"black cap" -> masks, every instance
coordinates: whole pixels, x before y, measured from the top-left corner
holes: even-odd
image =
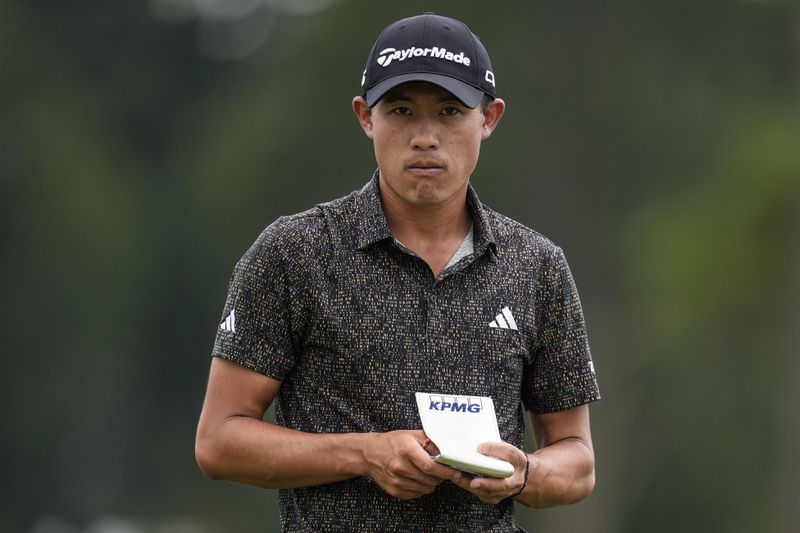
[[[389,90],[401,84],[413,81],[423,81],[435,84],[450,92],[470,108],[475,108],[485,95],[495,98],[495,79],[488,53],[476,35],[462,22],[452,18],[427,13],[397,21],[385,28],[376,41],[369,55],[362,79],[362,95],[370,107],[374,106]]]

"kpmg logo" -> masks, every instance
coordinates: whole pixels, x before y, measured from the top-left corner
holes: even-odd
[[[482,404],[480,398],[462,397],[439,397],[438,401],[431,395],[429,410],[438,411],[444,411],[468,413],[479,413],[482,409]]]
[[[411,57],[428,57],[440,59],[457,63],[469,67],[471,63],[470,58],[464,55],[464,51],[456,54],[444,48],[437,47],[427,48],[420,48],[413,47],[403,50],[398,50],[394,48],[386,48],[379,53],[376,60],[379,65],[386,67],[395,60],[401,62]]]

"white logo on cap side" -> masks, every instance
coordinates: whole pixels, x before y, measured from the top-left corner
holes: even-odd
[[[486,70],[485,79],[487,82],[491,83],[494,88],[495,86],[495,77],[493,72],[488,70]]]
[[[471,59],[462,52],[456,54],[442,47],[435,46],[431,48],[419,48],[413,47],[403,50],[398,50],[394,48],[387,48],[381,51],[376,59],[377,63],[383,67],[387,67],[392,61],[396,60],[401,62],[411,57],[428,57],[441,59],[463,65],[469,67],[471,63]]]

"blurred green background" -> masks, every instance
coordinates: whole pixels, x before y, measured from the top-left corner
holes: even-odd
[[[365,184],[374,168],[372,149],[349,110],[371,45],[381,28],[395,19],[431,10],[464,19],[490,49],[507,117],[485,146],[473,183],[485,203],[549,236],[565,249],[581,292],[603,399],[591,408],[599,482],[593,496],[576,506],[547,510],[517,509],[521,524],[536,532],[790,532],[797,526],[800,431],[800,181],[798,116],[800,5],[789,0],[550,1],[377,3],[363,0],[157,0],[134,2],[0,1],[0,125],[3,315],[1,393],[6,410],[0,442],[0,531],[28,533],[259,532],[278,529],[276,492],[204,479],[194,463],[193,442],[215,335],[233,265],[266,224],[278,217],[344,194]]]

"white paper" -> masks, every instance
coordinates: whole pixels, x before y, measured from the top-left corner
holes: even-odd
[[[500,436],[492,399],[488,397],[416,392],[416,400],[424,431],[441,453],[433,458],[437,461],[471,473],[495,477],[507,477],[513,475],[514,467],[509,462],[481,454],[477,450],[478,444],[486,442],[502,442]]]

